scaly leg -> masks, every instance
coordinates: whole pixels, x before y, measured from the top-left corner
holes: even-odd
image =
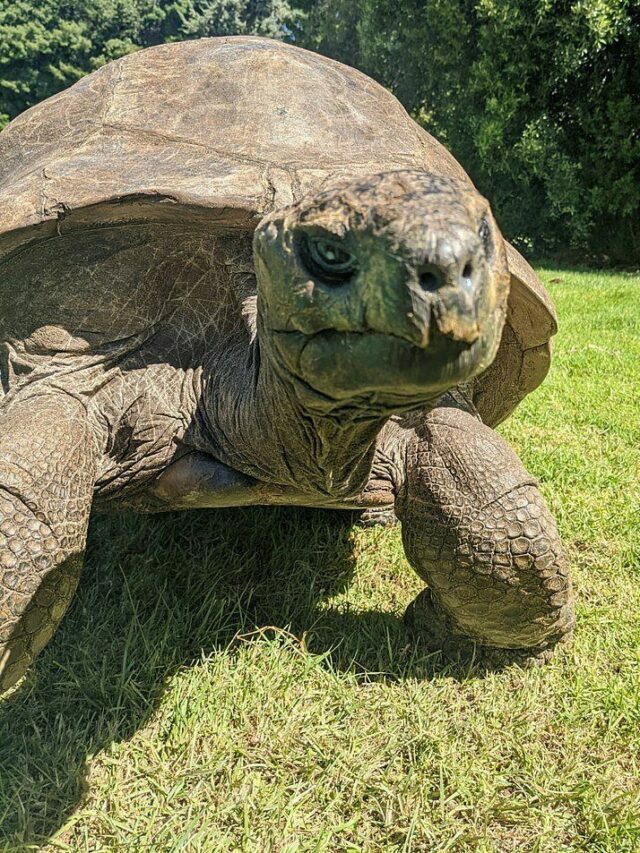
[[[34,386],[0,404],[0,692],[9,688],[22,676],[35,656],[49,640],[65,612],[75,590],[82,564],[95,475],[95,449],[84,406],[80,401],[62,391]]]
[[[409,562],[428,586],[407,610],[407,622],[433,646],[453,656],[483,647],[517,650],[512,657],[545,658],[552,646],[571,631],[573,624],[573,596],[566,562],[556,525],[536,484],[507,444],[470,412],[457,408],[438,407],[421,422],[408,445],[406,479],[395,506],[401,521],[405,551]]]

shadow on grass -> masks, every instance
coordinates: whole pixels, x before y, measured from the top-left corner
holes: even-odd
[[[320,608],[321,601],[347,588],[355,569],[350,515],[336,512],[259,508],[143,517],[130,515],[97,518],[93,521],[85,570],[76,599],[56,636],[19,687],[0,704],[0,840],[6,848],[24,850],[52,837],[81,803],[86,784],[86,758],[132,736],[152,715],[172,672],[209,654],[224,651],[236,636],[269,624],[305,636],[306,647],[313,653],[326,653],[326,666],[363,674],[366,678],[431,678],[441,673],[439,656],[411,653],[401,621],[394,615],[375,610],[360,614]]]

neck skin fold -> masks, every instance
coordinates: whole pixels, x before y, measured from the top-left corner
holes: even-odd
[[[260,481],[296,490],[303,494],[335,498],[357,494],[365,485],[371,469],[377,436],[391,413],[371,413],[352,402],[342,403],[324,398],[281,369],[265,346],[255,337],[249,346],[225,351],[205,376],[201,404],[198,449],[209,454],[230,467]]]

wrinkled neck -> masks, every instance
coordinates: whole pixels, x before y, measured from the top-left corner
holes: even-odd
[[[265,482],[292,487],[306,494],[337,498],[358,493],[367,481],[374,456],[376,437],[388,418],[388,413],[372,412],[350,401],[342,402],[320,395],[281,368],[257,336],[243,353],[225,352],[206,381],[202,399],[208,446],[203,449],[234,469]]]
[[[316,392],[298,378],[287,373],[274,360],[264,357],[258,383],[258,398],[271,408],[280,446],[285,448],[288,462],[297,479],[315,490],[338,497],[358,492],[364,485],[369,475],[375,449],[376,438],[388,418],[388,413],[374,412],[354,401],[336,400]]]

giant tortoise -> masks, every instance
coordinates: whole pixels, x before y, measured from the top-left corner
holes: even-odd
[[[545,377],[556,320],[550,299],[532,269],[501,236],[487,203],[448,151],[417,125],[389,92],[356,70],[293,46],[257,37],[206,39],[158,46],[118,59],[14,120],[0,137],[0,689],[12,686],[51,637],[74,594],[82,564],[90,512],[127,507],[147,512],[189,508],[287,504],[397,514],[407,559],[427,585],[406,613],[414,637],[446,652],[495,650],[526,662],[544,659],[573,624],[572,588],[556,526],[535,482],[494,428]]]

